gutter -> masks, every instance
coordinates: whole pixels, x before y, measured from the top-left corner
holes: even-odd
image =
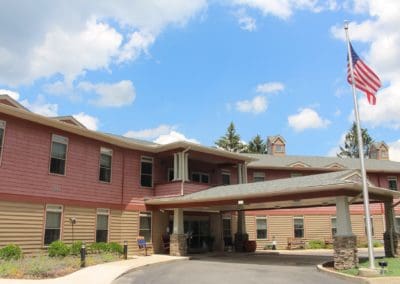
[[[182,176],[181,187],[181,196],[185,195],[184,194],[184,183],[186,179],[186,170],[183,166]],[[185,155],[191,148],[192,147],[188,147],[183,151],[182,152],[183,156],[183,160],[185,160]],[[186,166],[188,169],[188,164]],[[186,164],[184,163],[183,163],[184,165]]]

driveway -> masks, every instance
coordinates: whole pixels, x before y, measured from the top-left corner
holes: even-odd
[[[163,284],[191,284],[226,283],[231,284],[258,283],[303,283],[307,284],[318,283],[331,284],[350,283],[317,271],[315,265],[332,259],[332,256],[322,255],[305,255],[287,254],[257,253],[255,254],[227,254],[205,255],[192,255],[192,260],[168,263],[150,266],[145,268],[128,273],[113,282],[113,284],[120,284],[135,283],[148,284],[152,283]]]

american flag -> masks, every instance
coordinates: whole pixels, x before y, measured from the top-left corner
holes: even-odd
[[[351,44],[350,45],[353,67],[354,77],[355,83],[355,87],[364,92],[367,96],[368,102],[372,105],[376,105],[376,99],[375,95],[378,90],[381,86],[381,82],[379,78],[360,58],[356,53],[353,48]],[[348,59],[348,67],[347,80],[351,85],[352,83],[350,65]]]

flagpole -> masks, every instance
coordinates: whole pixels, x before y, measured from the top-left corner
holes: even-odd
[[[361,130],[359,112],[355,84],[353,69],[353,65],[351,53],[350,43],[348,31],[348,23],[349,22],[345,21],[344,27],[346,35],[347,46],[348,50],[348,56],[350,72],[351,75],[352,89],[354,104],[355,115],[357,128],[358,145],[359,151],[359,156],[361,171],[363,191],[363,198],[365,218],[366,227],[367,231],[368,249],[368,254],[370,266],[368,267],[371,269],[375,269],[374,256],[372,234],[372,230],[370,214],[369,201],[369,197],[367,181],[364,159],[363,143]]]

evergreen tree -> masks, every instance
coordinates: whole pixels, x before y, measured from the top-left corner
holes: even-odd
[[[345,137],[344,145],[340,147],[340,153],[337,154],[338,157],[344,158],[348,157],[353,158],[359,158],[359,153],[357,133],[357,127],[355,122],[353,122],[352,126],[349,130]],[[369,151],[373,141],[372,137],[368,133],[367,129],[361,128],[363,144],[364,156],[364,157],[368,157]]]
[[[236,133],[236,130],[233,122],[231,122],[227,129],[227,130],[226,134],[216,141],[215,144],[219,147],[231,152],[241,152],[244,148],[243,142],[242,144],[240,140],[240,135]]]
[[[265,154],[266,152],[266,143],[262,140],[260,135],[258,133],[253,139],[249,141],[247,148],[247,153],[256,153]]]

